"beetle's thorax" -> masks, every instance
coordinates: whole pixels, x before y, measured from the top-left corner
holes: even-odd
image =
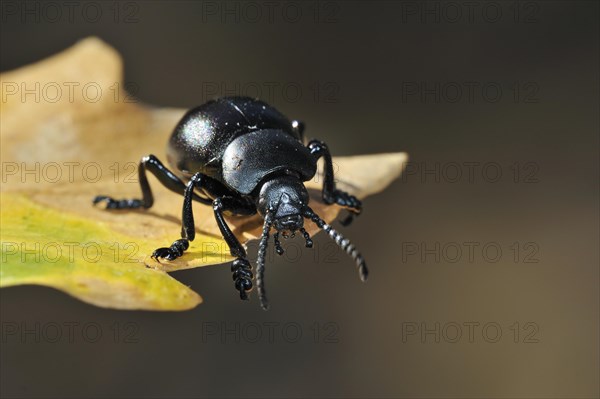
[[[272,178],[264,182],[260,188],[257,203],[257,209],[263,217],[269,212],[273,213],[273,227],[279,231],[284,232],[293,232],[303,227],[303,212],[308,203],[309,199],[308,193],[303,183],[300,178],[292,175],[285,175]]]

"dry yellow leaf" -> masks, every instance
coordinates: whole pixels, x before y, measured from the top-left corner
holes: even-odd
[[[169,245],[179,235],[182,198],[165,189],[152,177],[151,183],[155,198],[155,206],[148,211],[110,212],[91,206],[94,195],[104,194],[120,198],[140,197],[136,168],[140,157],[153,153],[161,155],[170,132],[186,110],[160,109],[136,103],[123,89],[121,60],[118,53],[98,39],[89,38],[46,60],[0,75],[2,87],[2,108],[0,112],[0,131],[2,166],[2,263],[0,286],[23,284],[39,284],[58,288],[87,302],[106,307],[174,310],[187,309],[200,302],[200,297],[163,272],[231,261],[227,245],[221,238],[210,207],[194,204],[198,235],[184,256],[172,262],[155,262],[149,256],[155,248]],[[338,186],[360,198],[379,192],[399,176],[407,160],[404,152],[335,158]],[[82,247],[96,241],[100,246],[103,256],[92,265],[83,258],[63,264],[41,261],[35,268],[24,254],[19,243],[63,246],[68,242],[78,242]],[[244,242],[257,237],[261,223],[259,218],[232,218],[228,219],[235,234]],[[310,188],[312,206],[328,223],[337,217],[340,207],[323,205],[319,198],[320,183],[318,175],[306,185]],[[131,243],[139,248],[132,264],[124,264],[123,253],[107,258],[112,246],[117,249],[120,243]],[[316,232],[316,226],[309,223],[306,229],[312,234]]]

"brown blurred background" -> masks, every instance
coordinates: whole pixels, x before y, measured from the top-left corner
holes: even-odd
[[[267,272],[272,311],[262,312],[256,300],[243,304],[235,297],[228,265],[177,272],[172,275],[203,295],[205,302],[192,311],[168,313],[114,311],[90,306],[46,287],[18,287],[1,290],[2,345],[0,390],[3,397],[359,397],[590,398],[599,396],[598,298],[598,253],[599,7],[597,2],[472,2],[336,1],[276,2],[154,1],[57,3],[2,1],[1,70],[6,71],[47,57],[90,35],[99,36],[124,55],[125,79],[140,101],[161,106],[192,107],[218,95],[246,94],[263,98],[291,117],[305,120],[308,136],[324,139],[336,155],[406,151],[412,156],[406,175],[383,193],[365,200],[365,213],[346,231],[368,259],[371,271],[369,283],[361,286],[351,261],[319,235],[316,240],[320,252],[304,251],[270,261]],[[74,325],[74,337],[53,342],[42,331],[51,324]],[[6,326],[18,326],[20,334],[8,334]]]

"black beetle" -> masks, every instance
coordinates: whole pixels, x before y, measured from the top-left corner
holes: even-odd
[[[258,213],[265,219],[259,246],[256,281],[261,305],[265,310],[268,306],[263,281],[265,255],[271,227],[275,227],[274,240],[276,252],[281,255],[283,251],[279,238],[280,232],[285,239],[299,230],[305,238],[307,247],[312,247],[312,240],[303,227],[303,218],[310,219],[355,260],[362,280],[366,280],[368,273],[364,259],[350,242],[323,220],[308,206],[309,196],[303,182],[310,180],[316,174],[318,158],[324,157],[324,179],[322,196],[325,203],[341,205],[351,212],[342,224],[350,224],[353,216],[361,212],[362,204],[356,197],[336,189],[330,152],[324,142],[313,140],[304,145],[304,125],[298,121],[290,121],[274,108],[261,101],[245,97],[223,97],[206,103],[187,112],[174,129],[168,144],[168,161],[179,173],[180,177],[170,171],[153,155],[144,156],[139,165],[139,178],[143,198],[116,200],[107,196],[96,196],[94,204],[104,202],[107,209],[119,209],[150,208],[154,201],[145,171],[155,175],[162,184],[172,191],[184,195],[181,237],[170,246],[156,249],[151,257],[172,260],[182,255],[195,237],[192,200],[213,206],[216,221],[232,255],[236,257],[232,264],[233,279],[242,299],[248,299],[247,293],[252,287],[252,271],[244,248],[233,234],[223,217],[223,213],[249,216]]]

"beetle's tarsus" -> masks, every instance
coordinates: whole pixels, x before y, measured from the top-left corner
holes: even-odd
[[[144,201],[139,199],[126,199],[116,200],[109,196],[99,195],[94,198],[93,202],[94,206],[100,203],[105,203],[105,209],[109,209],[113,210],[118,209],[136,209],[144,207]]]
[[[168,257],[170,253],[170,249],[166,247],[163,247],[155,249],[150,257],[160,263],[160,259],[163,258],[168,259]]]
[[[153,253],[151,257],[159,262],[159,258],[163,258],[171,261],[183,255],[184,251],[189,248],[189,240],[181,238],[177,240],[169,247],[164,247],[156,249]]]
[[[235,288],[239,291],[241,300],[249,300],[247,292],[251,291],[253,285],[252,281],[253,275],[252,271],[251,266],[248,260],[244,258],[238,258],[233,261],[231,268]]]
[[[332,194],[332,202],[344,207],[348,209],[352,212],[356,214],[360,214],[362,210],[362,203],[359,199],[352,195],[348,193],[341,190],[335,189]]]
[[[356,197],[345,192],[337,189],[335,189],[331,195],[324,196],[324,202],[331,204],[336,204],[341,206],[347,209],[348,215],[344,218],[339,221],[344,226],[349,226],[353,221],[355,217],[361,214],[362,210],[362,202],[356,198]]]

